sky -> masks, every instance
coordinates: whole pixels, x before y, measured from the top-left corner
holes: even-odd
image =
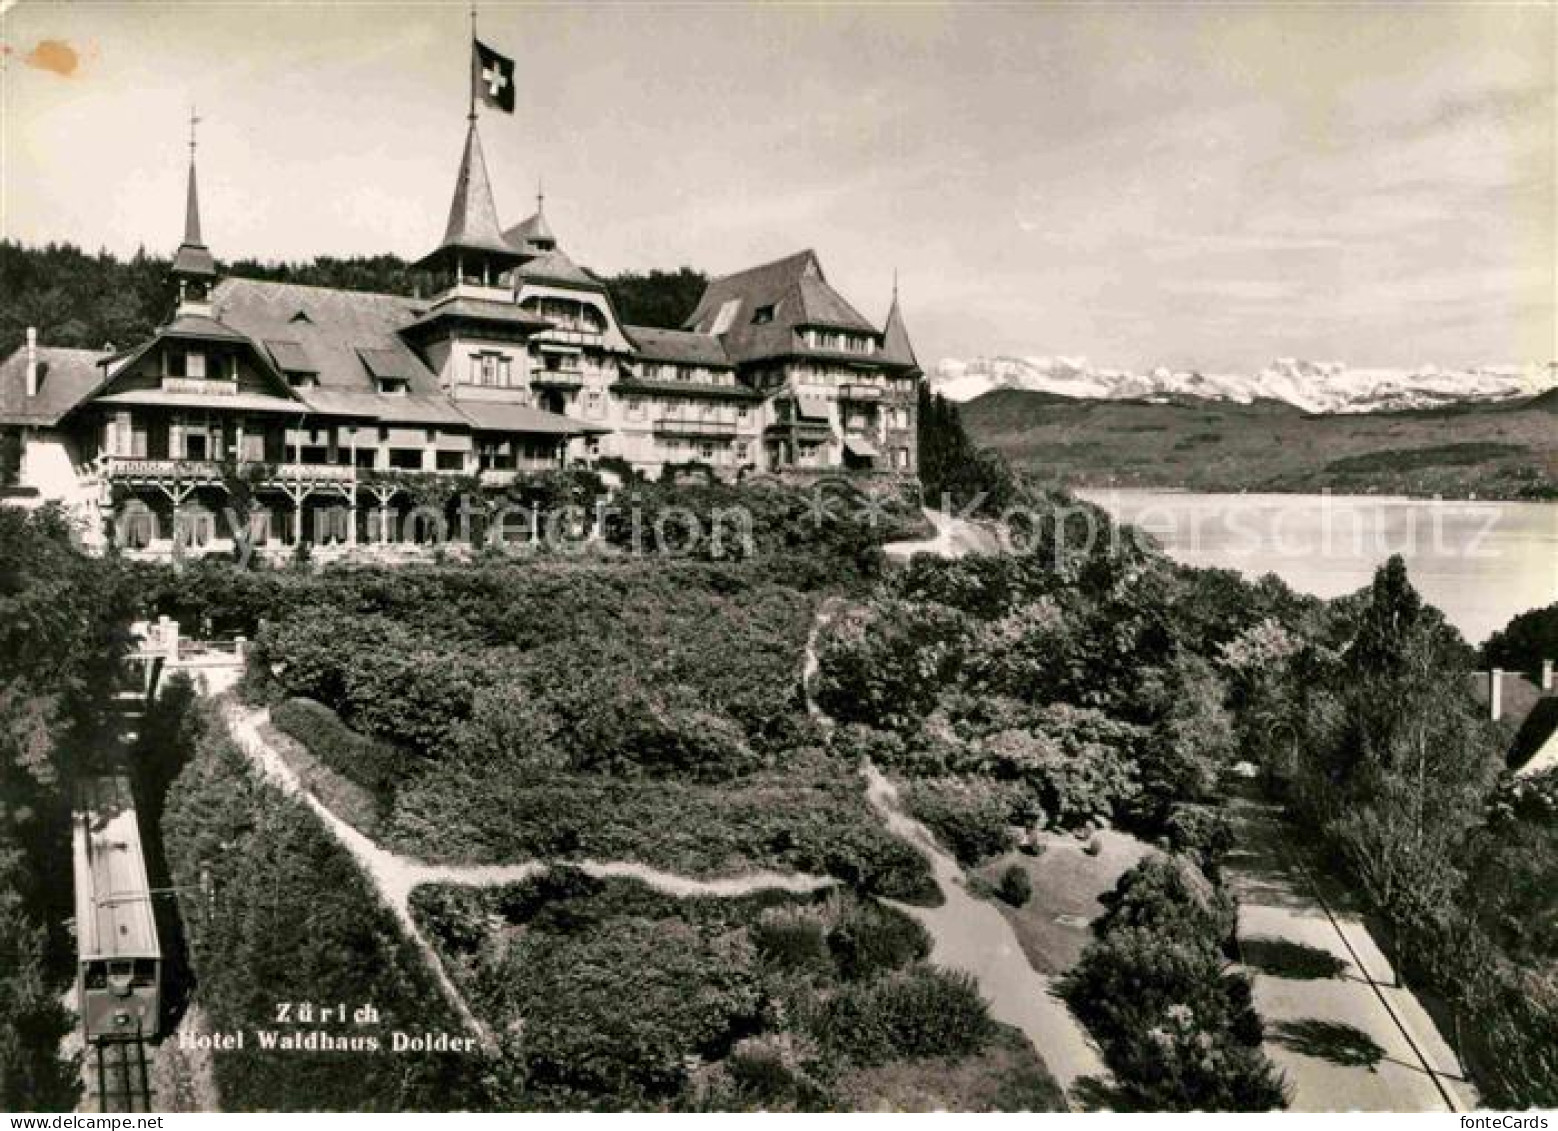
[[[506,4],[482,0],[480,38],[517,61],[517,113],[483,113],[480,127],[502,222],[529,215],[541,180],[552,227],[573,258],[602,273],[688,265],[718,275],[814,247],[829,278],[869,319],[883,320],[897,270],[905,315],[922,362],[996,354],[1087,356],[1096,365],[1238,372],[1287,356],[1371,366],[1510,364],[1555,359],[1558,4],[1401,4]],[[466,4],[0,2],[0,235],[15,240],[170,253],[180,239],[190,106],[198,107],[204,237],[219,259],[428,252],[441,236],[466,122],[469,10]]]

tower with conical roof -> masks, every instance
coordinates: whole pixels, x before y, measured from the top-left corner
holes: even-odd
[[[412,266],[438,276],[448,290],[469,286],[488,288],[497,286],[503,272],[525,257],[505,240],[498,218],[476,122],[473,117],[469,124],[444,234],[439,246]]]
[[[201,313],[209,313],[210,289],[217,276],[215,261],[202,238],[197,185],[196,156],[197,145],[196,130],[200,120],[192,109],[190,120],[190,157],[187,182],[185,223],[183,239],[174,256],[170,273],[178,288],[180,310],[190,307]]]
[[[895,271],[892,300],[883,335],[882,355],[883,360],[911,371],[912,375],[919,375],[922,371],[917,361],[901,310],[897,277]]]

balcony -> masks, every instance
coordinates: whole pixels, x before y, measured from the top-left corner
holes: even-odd
[[[654,431],[656,435],[665,436],[705,438],[732,439],[737,433],[736,422],[705,420],[685,420],[663,419],[655,422]]]
[[[128,484],[148,484],[169,483],[223,485],[223,464],[210,460],[154,459],[107,456],[101,459],[101,473],[107,480]],[[270,467],[272,472],[263,482],[267,484],[301,483],[348,485],[356,482],[357,469],[343,465],[284,463]],[[237,465],[240,471],[253,464],[241,463]]]
[[[882,397],[885,391],[882,387],[873,385],[853,384],[846,384],[839,387],[838,396],[839,400],[863,402],[878,402]]]
[[[581,389],[584,383],[584,375],[580,369],[542,369],[533,371],[530,382],[534,387],[568,389]]]
[[[603,330],[587,323],[553,318],[554,327],[537,335],[538,344],[548,342],[586,346],[599,344],[603,336]]]

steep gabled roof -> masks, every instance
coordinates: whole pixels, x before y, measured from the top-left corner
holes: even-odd
[[[410,393],[441,394],[437,379],[398,333],[424,313],[426,302],[406,297],[231,277],[222,280],[213,291],[212,304],[223,324],[257,341],[280,340],[295,343],[314,368],[321,389],[377,395],[377,385],[359,350],[381,351],[406,373]],[[311,402],[313,390],[299,390]]]
[[[738,361],[810,352],[795,332],[802,327],[817,326],[876,335],[878,330],[828,284],[814,250],[809,250],[711,281],[683,328],[720,337],[729,356]]]
[[[40,346],[36,349],[39,368],[38,396],[28,398],[26,390],[27,349],[23,345],[0,363],[0,424],[13,425],[52,426],[96,389],[105,378],[99,363],[111,355],[106,351]]]

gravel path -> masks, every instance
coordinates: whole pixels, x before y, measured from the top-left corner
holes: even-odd
[[[264,774],[287,793],[301,797],[317,813],[330,832],[352,855],[428,962],[451,1006],[457,1010],[469,1029],[491,1047],[491,1035],[471,1011],[431,945],[418,928],[410,909],[410,895],[417,886],[432,883],[491,886],[526,880],[547,871],[547,865],[537,860],[505,865],[456,866],[431,864],[386,850],[336,814],[309,791],[280,754],[263,738],[260,728],[269,722],[269,712],[230,701],[223,706],[223,716],[237,745]],[[711,879],[686,877],[633,862],[581,860],[569,864],[596,878],[618,877],[635,879],[656,890],[677,897],[736,897],[766,890],[808,893],[837,884],[835,878],[761,871]]]
[[[1357,913],[1343,906],[1344,892],[1323,898],[1314,875],[1305,867],[1284,826],[1280,808],[1247,792],[1230,801],[1239,844],[1225,866],[1230,887],[1239,899],[1239,940],[1251,969],[1255,1004],[1267,1026],[1266,1052],[1286,1074],[1294,1089],[1291,1111],[1351,1111],[1441,1112],[1474,1110],[1478,1100],[1455,1055],[1410,989],[1394,985],[1396,974]],[[1334,963],[1335,974],[1322,977],[1291,962],[1262,961],[1261,956],[1284,953]],[[1375,1059],[1357,1053],[1372,1046]]]
[[[923,924],[932,939],[932,962],[973,975],[990,1006],[992,1016],[1023,1031],[1066,1096],[1083,1077],[1109,1081],[1108,1071],[1083,1027],[1054,993],[1051,979],[1035,971],[1022,950],[1012,926],[994,905],[970,894],[962,867],[942,850],[928,831],[904,812],[895,786],[868,760],[862,764],[869,802],[891,832],[910,843],[927,858],[945,902],[938,908],[893,904]],[[815,701],[813,690],[819,667],[816,645],[821,634],[844,605],[837,599],[829,599],[820,607],[806,646],[802,678],[807,711],[827,728],[833,723]],[[927,510],[933,521],[946,517]]]
[[[916,554],[925,553],[950,558],[959,558],[970,553],[983,554],[996,554],[1002,552],[1000,540],[993,531],[972,521],[924,506],[923,511],[926,518],[936,529],[936,537],[927,540],[890,543],[883,547],[884,554],[896,560],[904,560]]]

